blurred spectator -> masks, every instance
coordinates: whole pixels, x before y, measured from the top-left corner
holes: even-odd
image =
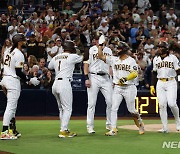
[[[143,59],[143,55],[145,55],[141,52],[140,51],[137,55],[137,62],[139,70],[138,73],[138,79],[139,83],[138,88],[140,91],[144,86],[145,85],[144,78],[144,72],[147,66],[147,61],[146,63]]]
[[[112,12],[113,10],[113,4],[114,0],[102,0],[103,8],[104,11],[108,11]]]
[[[46,73],[47,72],[47,68],[45,67],[46,63],[45,59],[43,58],[42,57],[39,61],[39,66],[38,64],[39,67],[38,74],[41,75]]]
[[[67,30],[63,28],[61,31],[61,38],[60,36],[62,43],[66,40],[70,40],[70,37],[67,31],[65,31]]]
[[[26,36],[29,37],[32,35],[35,35],[34,26],[34,24],[30,22],[28,24],[28,29],[26,31]]]
[[[97,4],[95,4],[94,7],[90,8],[89,15],[89,16],[93,18],[93,19],[98,18],[98,16],[102,14],[102,11],[99,5]]]
[[[145,86],[148,90],[150,88],[151,82],[151,77],[153,66],[153,62],[152,64],[153,58],[153,56],[151,56],[149,57],[151,61],[151,65],[147,66],[145,70],[144,77]]]
[[[62,42],[60,38],[57,38],[55,41],[55,46],[52,47],[52,52],[55,53],[56,53],[57,50],[57,54],[59,54],[63,52]]]
[[[146,40],[144,47],[145,53],[146,51],[147,56],[150,56],[150,53],[151,51],[154,47],[152,40],[148,37]]]
[[[59,0],[49,0],[50,2],[51,7],[52,6],[53,11],[59,11]]]
[[[31,68],[30,73],[28,77],[29,79],[28,86],[27,84],[28,89],[40,89],[40,87],[41,83],[40,85],[42,78],[41,80],[39,73],[38,75],[39,66],[37,65],[33,65],[32,70]],[[35,85],[33,85],[31,81],[32,79],[35,80],[33,79],[40,81]]]
[[[46,43],[48,39],[47,37],[42,37],[44,38],[40,38],[40,39],[37,43],[38,51],[37,58],[38,60],[42,58],[45,58],[43,59],[47,60],[46,44]]]
[[[46,24],[51,24],[49,23],[53,24],[53,22],[55,19],[54,14],[52,9],[48,9],[47,13],[48,11],[48,13],[45,18],[45,21],[48,23]]]
[[[101,23],[102,24],[98,27],[97,31],[99,31],[103,32],[104,35],[108,36],[108,30],[109,28],[108,21],[104,19]]]
[[[62,10],[64,10],[67,5],[71,7],[69,8],[72,8],[73,4],[72,0],[62,0]],[[88,0],[83,0],[86,1],[90,1]]]
[[[142,32],[139,33],[138,23],[136,22],[134,22],[133,26],[130,31],[130,35],[132,47],[135,53],[135,50],[137,50],[138,46],[136,38],[138,34],[138,32],[141,36]]]
[[[27,59],[29,66],[30,71],[33,66],[38,64],[38,62],[35,56],[31,55],[29,55],[29,57]]]
[[[23,73],[27,76],[28,76],[30,72],[29,65],[26,61],[23,66]]]
[[[174,14],[174,9],[172,8],[170,8],[168,14],[167,12],[166,17],[168,21],[168,27],[170,28],[175,25],[175,24],[177,17],[175,13]]]
[[[49,61],[58,53],[57,49],[56,51],[52,51],[52,49],[55,45],[55,44],[54,40],[51,40],[47,42],[47,46],[48,44],[47,49],[47,63],[51,62]]]
[[[2,58],[4,56],[4,52],[7,50],[10,50],[12,46],[12,42],[8,37],[5,41],[3,47],[2,45],[1,56]]]
[[[147,17],[148,22],[152,22],[153,25],[154,23],[154,21],[159,19],[158,18],[156,15],[155,16],[153,10],[151,9],[150,8],[149,13]]]
[[[38,41],[37,43],[35,34],[32,33],[30,36],[28,41],[27,42],[27,57],[29,57],[31,55],[36,56],[34,57],[38,58]]]
[[[17,34],[18,29],[17,24],[17,20],[15,18],[11,18],[11,22],[9,27],[8,28],[8,34],[11,41],[12,39],[12,37],[16,34]]]
[[[65,10],[64,8],[63,13],[65,13],[69,15],[69,17],[72,17],[72,14],[74,14],[74,12],[71,7],[70,4],[68,4],[65,6]]]
[[[18,33],[21,33],[25,35],[25,29],[24,25],[21,25],[18,29]]]
[[[151,6],[151,5],[149,1],[150,0],[138,0],[138,5],[137,3],[139,13],[144,13],[145,9],[147,9],[148,7],[148,10]]]
[[[51,89],[54,81],[53,76],[51,72],[51,71],[48,70],[46,74],[45,75],[44,79],[43,80],[43,87],[46,89]]]
[[[0,46],[4,44],[5,39],[7,38],[8,30],[7,31],[8,24],[8,20],[6,15],[4,14],[2,14],[0,20]]]
[[[49,26],[47,30],[45,31],[44,36],[47,36],[49,40],[50,39],[51,39],[53,35],[54,31],[54,25],[53,24],[49,24]]]
[[[47,22],[43,21],[43,22],[39,30],[40,33],[43,37],[44,35],[44,34],[47,30]]]

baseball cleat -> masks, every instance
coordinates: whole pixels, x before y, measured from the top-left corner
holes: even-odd
[[[1,138],[0,139],[3,140],[16,140],[17,138],[15,135],[7,130],[5,132],[1,132]]]
[[[94,134],[95,132],[93,128],[87,128],[87,132],[90,134]]]
[[[108,132],[104,134],[107,136],[113,136],[117,135],[117,129],[115,128],[111,130]]]
[[[144,134],[145,130],[144,129],[144,123],[142,121],[139,125],[139,133],[140,135]]]
[[[60,131],[59,138],[64,138],[69,137],[69,138],[77,136],[77,134],[76,133],[72,133],[68,130],[64,130],[66,131]]]
[[[20,133],[16,130],[14,130],[14,131],[10,129],[9,132],[14,134],[14,136],[19,137],[17,138],[21,137],[21,133]]]
[[[157,131],[160,133],[168,133],[168,130],[161,129]]]
[[[110,131],[111,129],[111,125],[106,125],[106,130]]]
[[[180,121],[176,122],[176,130],[179,131],[180,131]]]

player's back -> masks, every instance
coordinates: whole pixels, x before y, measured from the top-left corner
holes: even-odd
[[[76,63],[80,63],[82,61],[83,57],[76,54],[72,54],[65,52],[64,53],[56,55],[50,62],[48,66],[49,69],[53,69],[55,70],[56,78],[72,78],[73,73],[74,69]]]
[[[4,64],[4,70],[3,75],[8,76],[17,77],[15,68],[18,67],[22,68],[23,66],[24,59],[24,55],[22,53],[19,49],[15,48],[11,53],[10,50],[11,49],[6,50],[4,53],[4,60],[3,58]]]

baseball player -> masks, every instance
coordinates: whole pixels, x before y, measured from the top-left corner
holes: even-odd
[[[7,98],[7,104],[5,112],[3,118],[3,128],[1,134],[1,138],[2,140],[11,139],[17,139],[17,137],[21,136],[21,134],[17,132],[16,127],[15,120],[15,116],[18,100],[20,95],[21,87],[20,82],[20,78],[24,80],[26,80],[26,78],[25,73],[24,75],[22,71],[24,60],[24,56],[22,52],[22,51],[26,44],[25,36],[22,34],[17,34],[12,37],[13,44],[12,48],[10,50],[6,50],[4,54],[4,67],[3,78],[1,82],[2,88],[6,94]]]
[[[110,65],[105,63],[101,60],[98,57],[98,41],[100,35],[102,35],[98,32],[97,32],[94,37],[96,45],[92,46],[89,50],[89,60],[85,62],[84,63],[85,84],[85,85],[87,88],[88,99],[87,118],[87,132],[90,134],[95,133],[94,128],[94,119],[95,109],[97,97],[99,90],[101,91],[105,98],[106,104],[107,104],[106,111],[106,129],[108,129],[108,131],[111,127],[111,119],[110,121],[111,115],[111,99],[112,87],[112,83],[109,77],[109,73]],[[110,48],[104,46],[103,49],[103,53],[108,56],[112,55],[112,52]]]
[[[83,56],[80,56],[76,54],[75,55],[76,51],[75,47],[74,42],[67,40],[69,41],[65,41],[63,45],[64,52],[55,56],[50,62],[48,66],[48,67],[50,70],[54,69],[55,71],[55,80],[53,84],[52,91],[52,92],[55,97],[56,98],[59,109],[60,125],[61,123],[59,137],[62,138],[69,137],[73,137],[77,135],[76,133],[71,133],[68,128],[68,126],[72,111],[72,91],[71,82],[74,69],[76,63],[80,63],[83,59]]]
[[[139,113],[138,112],[135,108],[135,99],[137,95],[137,88],[136,88],[134,79],[136,78],[138,74],[137,69],[138,71],[138,67],[136,61],[126,53],[129,49],[129,48],[127,44],[123,42],[118,42],[117,47],[116,45],[117,55],[119,56],[107,56],[103,54],[102,49],[103,44],[105,40],[104,36],[102,35],[99,40],[99,46],[98,53],[99,59],[100,59],[109,64],[111,64],[113,72],[113,81],[114,87],[112,97],[111,121],[111,130],[104,135],[111,136],[116,135],[117,133],[116,125],[117,123],[117,112],[120,105],[123,99],[124,98],[126,102],[128,110],[132,115],[135,122],[135,123],[139,129],[139,134],[144,134],[144,125],[141,118]]]
[[[158,80],[156,87],[156,92],[159,104],[160,114],[161,121],[163,126],[162,129],[158,130],[158,132],[167,133],[168,131],[168,123],[167,116],[168,118],[167,111],[167,103],[170,108],[174,116],[176,124],[176,127],[177,131],[180,131],[180,126],[179,109],[176,103],[177,97],[177,83],[175,79],[175,78],[178,73],[179,76],[180,72],[180,63],[177,57],[171,54],[169,54],[168,44],[165,42],[160,42],[158,46],[158,50],[159,54],[153,59],[153,65],[152,80],[152,84],[150,87],[150,91],[151,95],[155,96],[155,89],[154,87],[156,83],[156,76]]]

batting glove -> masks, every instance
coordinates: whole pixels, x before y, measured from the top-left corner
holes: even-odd
[[[122,85],[128,80],[124,77],[123,77],[119,80],[118,84],[121,85]]]
[[[105,41],[105,36],[102,34],[99,38],[99,45],[103,45]]]
[[[150,94],[153,96],[155,96],[155,90],[154,86],[150,86]]]

